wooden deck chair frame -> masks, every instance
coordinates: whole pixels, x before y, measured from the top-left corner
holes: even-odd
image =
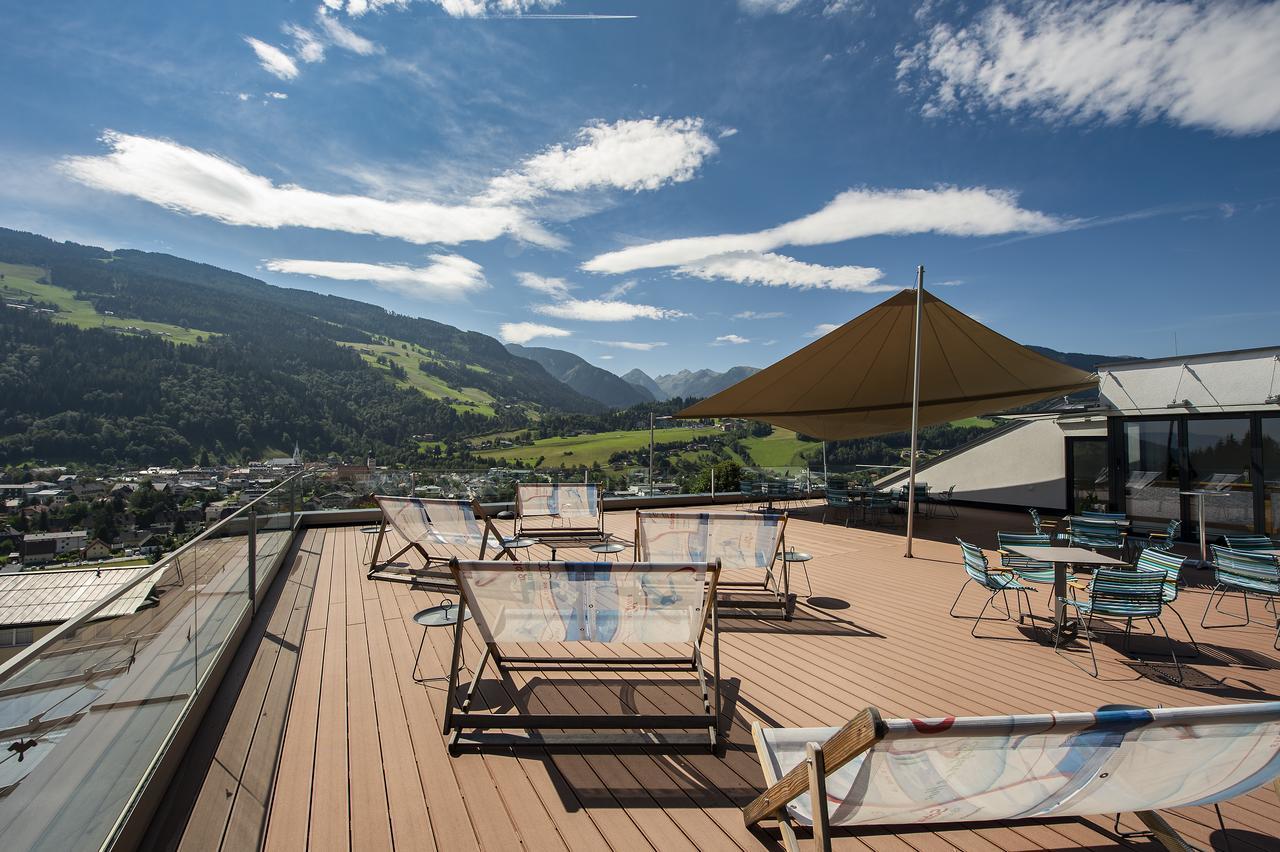
[[[690,656],[588,657],[584,656],[510,655],[486,640],[484,654],[461,701],[457,702],[467,604],[457,558],[450,560],[450,569],[458,588],[461,611],[455,627],[443,726],[451,756],[459,754],[464,748],[657,746],[661,747],[703,745],[716,754],[721,748],[719,722],[722,706],[716,588],[720,570],[719,561],[706,563],[707,578],[702,620]],[[472,703],[486,667],[491,660],[500,674],[516,671],[695,671],[704,712],[665,714],[490,713],[472,710]],[[700,644],[709,632],[711,643],[711,677],[707,676]],[[487,733],[495,729],[524,729],[528,735]],[[466,736],[462,730],[470,728],[478,732]],[[661,733],[680,729],[686,733]],[[688,733],[703,728],[705,733]]]
[[[722,593],[728,594],[737,591],[772,594],[773,600],[723,597],[717,603],[726,618],[742,617],[792,620],[794,601],[790,592],[789,577],[790,573],[789,564],[782,557],[785,552],[785,530],[788,516],[787,512],[775,513],[779,523],[778,545],[769,566],[765,569],[766,577],[761,581],[720,581],[718,586]],[[635,562],[646,561],[650,555],[641,553],[640,518],[644,511],[637,508],[633,549]],[[761,610],[769,611],[778,610],[777,614],[762,615]],[[774,568],[781,560],[781,567],[775,576]],[[655,514],[683,514],[679,512],[658,512]]]
[[[885,736],[886,727],[876,707],[866,707],[823,743],[811,742],[806,744],[805,759],[780,778],[774,772],[759,722],[752,722],[753,739],[768,788],[743,809],[744,822],[749,829],[768,819],[777,820],[786,850],[799,852],[798,824],[789,816],[786,807],[793,800],[806,793],[810,793],[810,801],[824,803],[823,807],[814,807],[812,831],[816,848],[827,852],[831,850],[831,827],[827,808],[826,779],[853,759],[874,747]],[[1170,852],[1191,852],[1196,849],[1185,841],[1157,810],[1134,812],[1157,841]],[[1280,798],[1280,780],[1272,782],[1272,788]]]
[[[586,542],[607,541],[608,535],[605,530],[603,490],[597,486],[596,510],[597,525],[589,527],[546,527],[528,526],[523,511],[523,502],[520,495],[521,489],[525,483],[517,483],[515,502],[515,537],[529,537],[545,542],[559,541]],[[556,487],[583,487],[591,483],[548,483]],[[548,517],[535,515],[530,518]],[[541,485],[545,483],[529,483]]]
[[[432,564],[447,564],[454,556],[437,556],[430,553],[421,541],[411,541],[383,560],[378,559],[385,537],[388,524],[386,513],[384,511],[366,574],[367,579],[391,580],[429,588],[451,591],[456,591],[452,574],[444,571],[432,571]],[[484,559],[491,535],[498,555],[516,559],[515,553],[505,547],[503,538],[499,533],[491,518],[487,515],[477,500],[473,498],[470,503],[473,513],[483,523],[484,531],[478,558]],[[416,550],[424,560],[424,568],[399,572],[390,572],[378,566],[392,563],[411,550]],[[428,503],[432,498],[406,498],[394,497],[399,500],[411,500],[420,499]]]

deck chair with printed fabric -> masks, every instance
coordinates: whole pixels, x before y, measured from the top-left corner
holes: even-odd
[[[516,555],[505,547],[506,541],[476,501],[384,496],[374,496],[382,514],[382,519],[368,567],[367,578],[386,579],[449,590],[455,590],[452,574],[445,568],[433,570],[433,564],[444,565],[457,554],[444,548],[453,548],[474,553],[482,560],[491,546],[496,554],[514,559]],[[383,560],[379,559],[389,526],[407,543]],[[416,550],[425,562],[420,569],[396,561],[409,550]]]
[[[606,541],[607,537],[604,526],[603,496],[597,485],[586,483],[518,483],[516,487],[515,511],[516,537],[530,537],[554,546],[557,541],[578,542]]]
[[[935,824],[1116,815],[1116,833],[1129,840],[1119,829],[1119,814],[1134,813],[1149,830],[1149,837],[1173,852],[1193,850],[1158,812],[1162,809],[1214,805],[1275,781],[1280,772],[1280,702],[1155,709],[1115,707],[1086,712],[924,719],[882,719],[875,708],[866,708],[842,728],[767,728],[755,723],[752,734],[768,788],[743,810],[748,828],[768,819],[778,820],[786,848],[798,851],[797,828],[811,828],[817,849],[830,850],[832,828],[890,826],[927,828]]]
[[[719,560],[724,573],[718,585],[722,594],[718,604],[724,617],[739,615],[762,618],[761,609],[790,621],[794,600],[789,587],[789,569],[784,557],[787,514],[767,514],[740,512],[677,512],[636,510],[635,560],[669,562]],[[750,596],[732,596],[735,591]]]
[[[718,632],[715,598],[719,567],[715,562],[651,563],[585,563],[452,560],[450,566],[460,593],[462,612],[456,623],[443,730],[455,755],[464,747],[559,746],[672,746],[705,745],[715,752],[719,743],[720,688]],[[569,680],[575,671],[612,672],[626,676],[617,713],[527,713],[517,705],[512,711],[482,711],[472,708],[476,692],[490,661],[502,677],[516,671],[541,675],[525,681],[531,685],[554,676]],[[645,682],[633,676],[637,672],[692,672],[700,696],[701,713],[678,708],[668,713],[629,712]],[[460,702],[459,685],[466,616],[469,611],[486,649]],[[529,646],[550,645],[572,652],[577,642],[609,645],[608,653],[530,654]],[[655,684],[666,690],[680,683],[667,675],[653,677]],[[711,673],[704,668],[702,644],[710,638]],[[652,644],[673,650],[656,656]]]

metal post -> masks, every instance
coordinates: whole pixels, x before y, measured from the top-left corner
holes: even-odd
[[[921,374],[921,330],[924,268],[921,264],[917,270],[916,300],[914,326],[913,385],[911,435],[907,510],[906,558],[913,558],[912,548],[914,527],[915,495],[915,484],[917,465],[919,405]]]
[[[289,527],[292,531],[295,520],[296,506],[296,488],[298,477],[296,474],[290,481],[289,486],[289,510],[290,516]]]
[[[251,506],[248,513],[248,582],[249,598],[251,606],[251,614],[256,615],[256,506]]]
[[[654,430],[655,426],[654,419],[654,412],[650,411],[650,417],[649,436],[650,438],[648,480],[648,495],[652,497],[654,484],[653,476],[654,462]]]
[[[711,499],[714,504],[715,501],[715,496],[716,492],[715,483],[715,468],[713,464],[710,470],[710,481]]]

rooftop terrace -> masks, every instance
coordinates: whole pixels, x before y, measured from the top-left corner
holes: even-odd
[[[445,698],[442,681],[415,684],[410,673],[423,632],[411,616],[446,596],[397,583],[366,580],[363,564],[370,538],[356,526],[311,526],[298,535],[149,832],[150,845],[190,849],[401,849],[754,850],[780,847],[777,830],[747,831],[739,809],[765,787],[749,733],[755,719],[771,725],[839,725],[868,704],[888,715],[917,717],[1092,709],[1104,704],[1201,705],[1280,698],[1280,658],[1266,624],[1203,631],[1197,626],[1207,598],[1205,571],[1188,571],[1191,586],[1177,603],[1203,652],[1195,659],[1186,641],[1176,644],[1187,674],[1183,686],[1171,684],[1164,643],[1136,637],[1131,654],[1099,645],[1100,678],[1085,675],[1014,623],[985,623],[974,639],[968,622],[946,616],[963,577],[955,535],[992,548],[996,529],[1026,529],[1025,515],[962,508],[958,520],[931,519],[919,524],[915,559],[904,559],[902,531],[823,525],[818,509],[796,512],[787,529],[788,544],[809,551],[815,607],[805,603],[803,575],[793,574],[793,589],[803,593],[794,620],[721,619],[726,753],[609,750],[554,753],[530,749],[449,755],[440,727]],[[674,675],[637,676],[592,672],[497,681],[489,668],[481,694],[488,707],[588,713],[698,707],[694,688]],[[1000,851],[1004,850],[1155,848],[1149,840],[1121,841],[1109,819],[1066,819],[1048,822],[966,825],[943,830],[835,832],[836,849]],[[1225,834],[1210,807],[1168,812],[1171,823],[1193,844],[1241,851],[1275,849],[1280,831],[1280,800],[1267,788],[1224,804]],[[451,630],[427,630],[422,675],[447,673]],[[632,512],[610,512],[607,528],[630,541],[635,524]],[[471,626],[465,655],[474,666],[483,648]],[[1048,590],[1031,593],[1038,613],[1047,612]],[[1136,817],[1125,816],[1119,829],[1140,831]],[[560,559],[589,555],[561,546]],[[549,558],[546,548],[534,548],[529,558]]]

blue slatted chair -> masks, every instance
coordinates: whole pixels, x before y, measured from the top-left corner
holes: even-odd
[[[944,512],[949,519],[958,519],[959,515],[958,510],[953,501],[955,485],[951,485],[946,490],[933,493],[928,504],[928,512],[931,517],[940,517]]]
[[[1153,548],[1168,552],[1175,542],[1181,525],[1179,520],[1174,519],[1169,521],[1165,531],[1154,531],[1147,534],[1143,537],[1136,537],[1131,533],[1128,540],[1142,552],[1149,548]]]
[[[1055,569],[1053,563],[1035,560],[1013,553],[1009,548],[1023,546],[1052,546],[1049,535],[1024,534],[999,531],[997,535],[998,548],[1001,555],[1001,567],[1012,570],[1020,579],[1033,583],[1052,584],[1054,580]]]
[[[1074,610],[1085,620],[1081,633],[1088,645],[1092,668],[1089,672],[1094,678],[1099,675],[1093,644],[1092,624],[1095,619],[1125,621],[1124,646],[1127,650],[1134,620],[1154,621],[1159,624],[1169,644],[1170,652],[1178,673],[1178,683],[1182,681],[1181,665],[1177,658],[1171,638],[1161,619],[1167,573],[1162,569],[1098,567],[1090,584],[1090,594],[1087,600],[1062,600],[1063,605]],[[1060,631],[1055,637],[1055,650],[1061,655],[1060,643],[1062,635]],[[1074,665],[1083,670],[1073,659],[1065,658]]]
[[[1116,521],[1073,516],[1069,520],[1068,541],[1069,545],[1083,547],[1095,550],[1102,549],[1116,549],[1124,552],[1126,540],[1126,532]]]
[[[1028,615],[1032,610],[1028,593],[1031,589],[1022,583],[1013,572],[1002,569],[990,569],[986,556],[982,549],[957,538],[962,550],[964,567],[968,576],[952,604],[949,615],[954,618],[968,618],[968,616],[957,615],[954,610],[964,592],[972,581],[991,593],[974,620],[970,635],[976,637],[976,630],[987,608],[999,595],[1002,599],[1005,610],[1004,622],[1013,619],[1007,603],[1007,591],[1014,591],[1019,612],[1018,620],[1021,624],[1023,620],[1022,600],[1019,595],[1026,599]]]
[[[894,513],[897,503],[896,498],[880,493],[874,493],[865,497],[863,503],[864,516],[868,522],[874,521],[877,525],[896,525],[898,516]]]
[[[1179,575],[1185,560],[1183,556],[1175,554],[1153,543],[1143,549],[1136,564],[1137,569],[1160,570],[1165,571],[1165,580],[1162,594],[1164,606],[1178,618],[1190,640],[1196,655],[1200,653],[1198,645],[1189,630],[1184,619],[1173,605],[1179,594]],[[1177,525],[1176,520],[1171,526]]]
[[[1254,534],[1232,534],[1223,536],[1227,548],[1235,550],[1276,550],[1278,545],[1267,536]]]
[[[1039,510],[1035,508],[1027,508],[1031,518],[1034,532],[1038,535],[1044,535],[1055,536],[1055,529],[1058,523],[1057,521],[1053,521],[1043,520],[1040,515]],[[1057,540],[1066,541],[1066,535],[1058,532],[1056,535]]]
[[[1216,625],[1212,627],[1245,626],[1251,623],[1247,597],[1252,593],[1268,598],[1274,612],[1275,597],[1280,594],[1280,557],[1247,550],[1240,550],[1212,545],[1216,585],[1211,594],[1201,621],[1201,627],[1210,628],[1205,622],[1215,596],[1221,593],[1217,608],[1220,613],[1221,600],[1231,591],[1240,591],[1244,599],[1245,621],[1228,625]],[[1280,649],[1280,617],[1277,617],[1277,633],[1273,648]]]
[[[845,513],[845,527],[849,526],[852,510],[852,504],[848,489],[829,486],[826,490],[826,505],[823,516],[822,523],[826,524],[828,515],[833,511]]]
[[[1121,521],[1128,520],[1127,514],[1122,513],[1118,513],[1094,511],[1085,510],[1080,512],[1080,516],[1083,517],[1098,520]]]

